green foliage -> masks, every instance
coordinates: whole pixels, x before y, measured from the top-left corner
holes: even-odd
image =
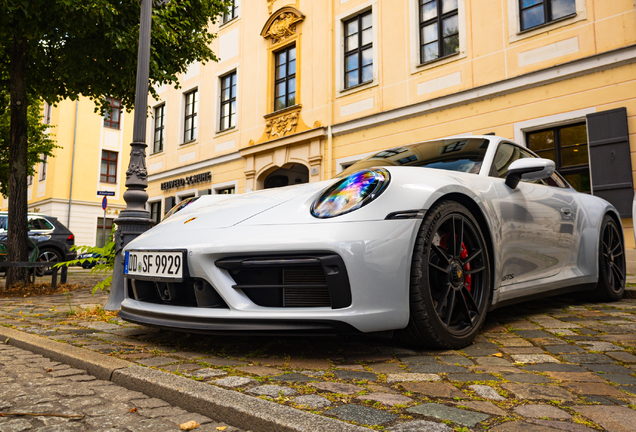
[[[112,282],[112,272],[114,268],[115,258],[115,243],[113,240],[113,234],[111,234],[109,241],[102,247],[94,247],[82,245],[71,246],[71,250],[75,251],[79,254],[92,253],[101,255],[99,257],[79,259],[58,263],[55,267],[79,265],[85,262],[93,263],[97,264],[91,270],[91,274],[104,275],[108,274],[108,276],[94,287],[92,292],[93,294],[98,290],[104,290],[109,292],[109,288]]]
[[[9,78],[11,48],[15,38],[25,38],[27,43],[27,92],[52,103],[68,98],[75,100],[80,94],[91,98],[104,109],[104,95],[110,95],[120,99],[128,111],[134,107],[141,2],[137,0],[2,0],[0,4],[0,78]],[[178,75],[187,71],[189,64],[197,62],[218,61],[210,47],[215,35],[209,32],[208,28],[226,8],[227,2],[223,0],[171,0],[165,5],[153,8],[150,65],[150,92],[157,97],[153,88],[165,84],[178,84]]]
[[[47,131],[50,125],[47,125],[42,122],[43,102],[37,98],[31,98],[27,113],[28,129],[28,170],[27,175],[34,175],[34,168],[41,160],[42,154],[52,157],[54,149],[58,147]],[[8,196],[9,156],[10,128],[10,120],[9,97],[8,92],[4,91],[0,89],[0,194],[6,197]]]

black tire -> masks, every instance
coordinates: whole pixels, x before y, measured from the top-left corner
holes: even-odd
[[[491,300],[491,273],[488,249],[479,225],[469,210],[459,203],[452,201],[444,201],[431,208],[425,216],[416,239],[411,268],[410,295],[410,316],[408,326],[400,332],[403,340],[410,344],[437,348],[458,349],[470,344],[483,324],[487,310]],[[453,233],[456,240],[451,247],[448,240]]]
[[[619,227],[611,216],[605,215],[600,229],[599,252],[599,277],[597,285],[594,292],[594,297],[599,300],[606,301],[616,301],[621,300],[625,292],[626,274],[626,268],[625,249]]]
[[[44,248],[39,251],[38,262],[62,262],[63,258],[60,252],[54,249],[50,248]],[[42,268],[36,268],[36,276],[42,276],[47,274],[51,274],[51,270]]]

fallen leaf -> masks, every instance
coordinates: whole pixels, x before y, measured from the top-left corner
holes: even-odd
[[[502,353],[494,353],[496,354],[491,354],[496,357],[501,357],[503,356]]]
[[[54,369],[50,368],[45,371],[47,372],[52,372],[53,370]]]
[[[128,411],[131,413],[137,412],[138,410],[138,408],[136,407],[131,409]]]
[[[221,426],[223,427],[216,427],[216,430],[222,431],[226,429],[228,427],[224,426]]]
[[[194,429],[200,426],[200,424],[194,421],[190,421],[180,425],[180,429],[186,431]]]
[[[20,311],[19,313],[21,316],[22,312],[22,311]],[[25,295],[25,297],[26,297],[26,296]]]

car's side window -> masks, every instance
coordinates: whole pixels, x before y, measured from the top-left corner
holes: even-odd
[[[2,229],[6,230],[7,226],[6,225],[7,218],[5,217],[0,217],[0,229]]]
[[[511,163],[519,159],[528,158],[534,158],[535,156],[519,147],[508,143],[501,143],[498,147],[489,175],[492,177],[506,178],[508,172],[508,168]],[[556,173],[546,179],[534,181],[531,183],[546,185],[556,187],[565,188],[567,187]]]
[[[44,219],[40,219],[41,227],[41,229],[50,230],[54,229],[54,227],[48,220]]]

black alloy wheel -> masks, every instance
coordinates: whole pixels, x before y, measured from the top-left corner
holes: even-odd
[[[410,318],[408,327],[403,330],[403,334],[409,342],[423,345],[456,349],[463,347],[471,342],[483,324],[491,296],[491,282],[488,250],[479,225],[468,209],[460,204],[452,201],[448,201],[438,204],[428,211],[418,234],[413,256],[410,295]]]
[[[618,226],[614,220],[607,214],[603,220],[599,245],[599,279],[596,288],[597,298],[608,301],[616,301],[621,299],[624,295],[626,279],[626,263],[624,247],[621,234]]]

